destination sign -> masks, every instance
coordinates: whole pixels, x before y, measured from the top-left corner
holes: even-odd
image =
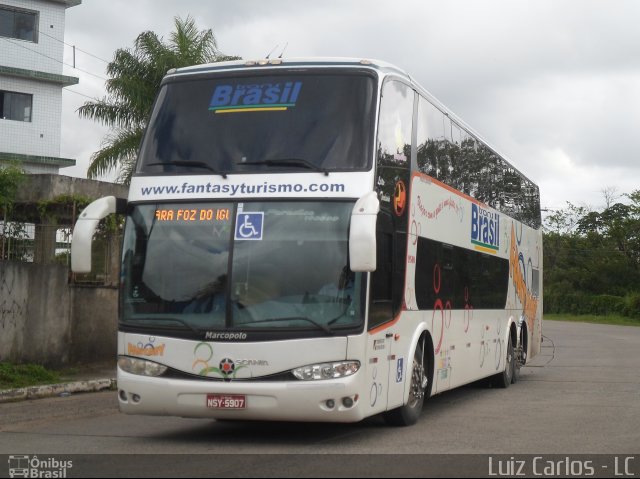
[[[182,222],[212,222],[229,221],[231,217],[230,208],[160,208],[155,211],[155,218],[157,221]]]

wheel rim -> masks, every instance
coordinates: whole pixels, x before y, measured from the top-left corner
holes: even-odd
[[[423,356],[416,351],[416,357],[414,357],[408,404],[412,408],[416,406],[423,399],[428,383],[428,379],[426,375],[422,357]]]
[[[513,358],[514,360],[513,348],[510,340],[509,343],[509,347],[507,348],[506,361],[506,367],[505,371],[506,379],[510,382],[512,378],[513,374]]]

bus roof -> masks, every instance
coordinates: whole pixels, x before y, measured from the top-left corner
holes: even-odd
[[[238,60],[213,63],[192,66],[169,70],[166,75],[175,75],[199,73],[234,70],[240,70],[270,68],[280,68],[303,67],[313,68],[332,67],[339,67],[370,68],[385,73],[394,73],[410,80],[409,74],[397,67],[389,63],[383,61],[372,59],[345,58],[337,57],[315,57],[313,58],[279,58],[251,60]]]

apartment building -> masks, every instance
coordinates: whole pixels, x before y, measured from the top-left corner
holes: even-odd
[[[17,162],[21,168],[30,173],[59,173],[59,169],[75,165],[75,159],[60,158],[62,102],[62,88],[79,83],[79,78],[63,75],[64,35],[66,9],[80,4],[82,0],[0,0],[0,166],[9,162]]]

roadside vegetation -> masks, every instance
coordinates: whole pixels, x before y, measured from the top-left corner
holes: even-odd
[[[592,315],[586,314],[582,315],[562,314],[545,314],[543,320],[577,322],[598,324],[626,326],[633,326],[640,327],[640,319],[632,318],[619,315]]]
[[[544,250],[544,317],[550,319],[559,314],[557,319],[578,318],[592,323],[595,316],[608,324],[640,324],[640,189],[628,194],[616,195],[614,188],[603,191],[606,206],[599,211],[567,203],[567,208],[555,211],[545,219]]]
[[[60,376],[59,372],[46,369],[42,366],[33,364],[13,364],[6,362],[0,362],[0,390],[18,388],[46,384],[54,384],[60,382]]]

